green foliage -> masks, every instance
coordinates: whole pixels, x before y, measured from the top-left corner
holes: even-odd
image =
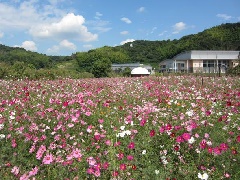
[[[124,69],[122,73],[124,75],[122,76],[129,77],[131,76],[131,69],[128,67]]]
[[[25,70],[26,68],[26,66],[24,62],[22,62],[16,61],[11,68],[11,75],[15,78],[22,78]]]
[[[2,79],[8,75],[8,65],[5,63],[0,63],[0,79]]]
[[[52,66],[52,62],[50,58],[48,56],[34,52],[28,51],[22,48],[10,47],[5,46],[0,44],[0,62],[4,62],[10,65],[14,65],[13,64],[18,61],[20,62],[24,62],[26,64],[31,64],[37,69],[44,68],[48,68]]]
[[[227,73],[228,75],[235,76],[240,76],[240,63],[239,65],[235,67],[228,70]]]
[[[94,62],[93,66],[92,67],[92,73],[95,75],[93,76],[99,78],[102,77],[108,77],[108,74],[111,70],[111,61],[107,58],[103,58],[101,59],[100,59]]]
[[[111,63],[119,62],[120,63],[124,63],[128,61],[130,61],[129,60],[128,56],[120,51],[114,51],[112,48],[108,47],[105,47],[94,50],[91,50],[88,52],[75,53],[77,54],[74,57],[76,60],[79,67],[79,71],[84,71],[93,73],[95,77],[107,77],[109,72],[110,72],[111,67]]]

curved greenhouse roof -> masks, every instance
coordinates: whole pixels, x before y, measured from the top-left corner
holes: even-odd
[[[140,67],[136,67],[138,68],[134,68],[131,72],[132,75],[149,75],[150,73],[146,68]]]

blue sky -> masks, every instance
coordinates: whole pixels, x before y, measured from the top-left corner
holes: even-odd
[[[82,52],[105,46],[116,46],[136,40],[150,40],[155,41],[157,40],[178,39],[186,35],[195,34],[204,30],[223,23],[231,23],[240,22],[240,0],[201,0],[196,1],[192,0],[168,0],[164,1],[156,0],[62,0],[0,0],[0,43],[12,47],[22,47],[28,50],[50,55],[70,55],[76,52]]]

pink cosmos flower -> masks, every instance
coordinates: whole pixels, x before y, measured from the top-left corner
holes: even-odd
[[[197,138],[199,138],[199,134],[196,133],[195,136]]]
[[[13,148],[17,147],[17,144],[15,139],[12,139],[12,146]]]
[[[179,145],[175,145],[174,148],[175,151],[179,151],[180,147]]]
[[[205,113],[207,117],[208,116],[211,115],[211,111],[209,110],[208,109]]]
[[[144,119],[140,121],[140,126],[144,126],[145,125],[147,121]]]
[[[89,112],[85,112],[85,114],[86,116],[90,116],[91,114],[91,112],[87,111]]]
[[[74,124],[73,123],[69,123],[67,126],[70,128],[74,127]]]
[[[108,169],[109,165],[109,163],[108,162],[104,162],[102,165],[102,168],[106,170]]]
[[[54,158],[52,154],[50,152],[48,155],[47,153],[44,157],[42,162],[44,163],[42,164],[51,164],[52,163]]]
[[[172,130],[172,125],[171,124],[167,124],[165,127],[165,130],[169,131]]]
[[[77,159],[82,157],[81,151],[77,148],[74,150],[73,149],[72,155],[73,153],[73,157]]]
[[[106,145],[110,146],[111,144],[111,140],[106,140],[105,143]]]
[[[183,140],[182,136],[178,136],[176,139],[176,142],[180,143],[184,142],[184,138]]]
[[[100,177],[101,173],[100,170],[97,170],[93,172],[93,175],[96,177]]]
[[[221,143],[220,145],[220,149],[223,151],[225,151],[229,148],[227,144],[225,143]]]
[[[240,135],[238,135],[236,139],[237,142],[240,143]]]
[[[98,141],[102,138],[101,137],[99,133],[97,132],[95,132],[94,137],[95,140]]]
[[[201,144],[199,144],[201,149],[205,149],[207,145],[207,143],[205,139],[204,139],[199,143]]]
[[[219,147],[215,147],[214,149],[213,147],[213,151],[215,155],[220,155],[222,152],[220,148]]]
[[[87,163],[88,162],[90,166],[94,166],[96,164],[96,160],[92,157],[88,157],[87,159]]]
[[[12,173],[17,176],[19,173],[19,168],[20,167],[14,166],[11,171],[11,173]]]
[[[117,141],[119,142],[115,142],[114,145],[115,147],[120,146],[121,142]]]
[[[188,141],[191,137],[192,136],[188,133],[184,133],[182,136],[182,138],[186,141]]]
[[[94,173],[94,169],[91,167],[87,169],[87,173],[89,174],[93,174]]]
[[[101,125],[104,121],[103,119],[99,119],[98,121]]]
[[[162,133],[165,131],[165,127],[163,126],[159,128],[159,132]]]
[[[153,130],[151,130],[149,134],[151,138],[152,137],[155,135],[155,131]]]
[[[230,178],[231,177],[229,173],[225,173],[224,175],[226,178]]]
[[[208,153],[212,154],[213,150],[213,148],[209,147],[208,148]]]
[[[128,155],[127,158],[130,162],[131,161],[135,158],[131,155]]]
[[[66,101],[64,103],[63,101],[63,106],[66,107],[70,104]]]
[[[25,173],[26,174],[23,174],[20,178],[20,180],[29,180],[29,176]]]
[[[126,164],[120,164],[120,165],[119,169],[123,171],[124,170],[126,170]]]
[[[117,171],[113,171],[112,174],[113,177],[117,177],[119,174],[119,172]]]
[[[207,140],[209,138],[209,134],[207,133],[206,132],[204,136]]]
[[[135,147],[135,143],[134,142],[130,142],[128,146],[129,149],[134,149]]]
[[[119,160],[123,159],[124,155],[123,153],[119,153],[118,155],[117,153],[118,160]]]
[[[37,152],[36,157],[39,161],[40,160],[43,154],[46,150],[46,146],[42,145],[41,145]]]
[[[38,167],[34,167],[36,168],[31,168],[33,169],[29,172],[29,176],[35,176],[38,172]]]

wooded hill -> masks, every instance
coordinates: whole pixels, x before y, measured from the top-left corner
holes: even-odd
[[[184,51],[195,50],[240,50],[240,22],[238,23],[227,23],[207,29],[202,32],[185,36],[178,40],[169,40],[155,41],[139,40],[119,46],[113,47],[106,46],[88,51],[89,52],[78,52],[69,56],[48,56],[44,54],[40,54],[35,52],[27,51],[25,49],[17,47],[10,47],[0,44],[0,64],[3,64],[7,66],[11,66],[18,62],[22,62],[21,66],[25,66],[36,69],[53,69],[57,70],[61,65],[61,70],[64,68],[75,71],[82,72],[88,72],[92,73],[93,69],[100,68],[102,67],[102,62],[109,65],[109,63],[122,63],[139,62],[147,64],[150,64],[156,68],[160,61],[171,58],[176,55]],[[92,67],[95,62],[96,67]]]
[[[130,58],[133,62],[154,63],[158,63],[163,60],[171,58],[180,53],[184,51],[197,50],[240,50],[240,23],[224,24],[204,30],[204,31],[197,34],[194,34],[182,37],[182,38],[178,40],[148,41],[139,40],[131,43],[127,43],[121,46],[116,47],[112,48],[116,51],[122,51],[126,53]]]

